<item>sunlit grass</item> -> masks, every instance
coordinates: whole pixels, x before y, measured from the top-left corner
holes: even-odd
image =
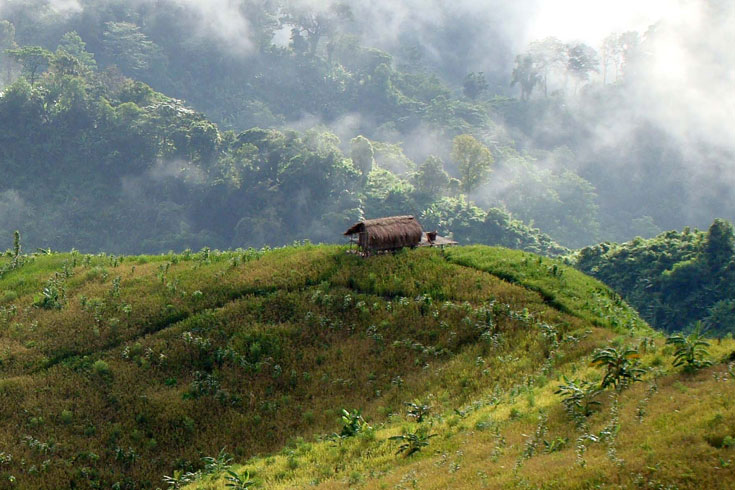
[[[553,273],[533,255],[482,247],[458,248],[446,253],[425,249],[363,259],[344,253],[344,247],[307,245],[269,250],[212,251],[135,257],[71,254],[38,255],[0,277],[0,296],[12,291],[0,305],[0,448],[0,487],[13,478],[17,488],[65,488],[79,486],[163,488],[163,477],[203,470],[203,456],[216,456],[223,447],[265,488],[300,488],[314,484],[324,487],[409,488],[462,488],[541,485],[540,469],[544,468],[561,489],[590,482],[590,472],[580,467],[573,447],[578,434],[555,393],[561,374],[599,382],[603,373],[589,366],[590,355],[603,344],[640,346],[647,336],[642,364],[656,370],[621,395],[620,421],[647,395],[644,388],[656,374],[659,384],[685,398],[690,383],[704,374],[689,376],[673,372],[664,342],[598,282],[567,271]],[[518,461],[544,410],[548,442],[568,438],[562,449]],[[351,439],[325,440],[324,436],[339,432],[341,409],[359,409],[374,429]],[[431,427],[427,446],[409,457],[395,455],[399,444],[388,437],[419,431],[419,425]],[[713,429],[696,429],[692,435],[725,445],[732,410],[723,406]],[[584,458],[595,473],[611,479],[603,444],[591,444]],[[428,422],[417,424],[406,417],[406,403],[416,400],[431,407]],[[601,412],[590,416],[590,431],[600,431],[611,403],[605,398]],[[634,442],[627,443],[622,427],[617,455],[635,461]],[[192,488],[224,488],[223,476],[201,478]],[[726,340],[709,349],[716,361],[734,349]],[[43,291],[50,284],[60,292],[52,304],[42,303]],[[659,393],[646,402],[652,415]],[[711,396],[706,382],[697,396]],[[667,473],[663,481],[680,481]],[[723,371],[719,364],[706,372]],[[504,270],[516,270],[515,279]]]

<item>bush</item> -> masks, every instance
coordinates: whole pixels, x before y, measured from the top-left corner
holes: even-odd
[[[96,375],[100,377],[106,377],[111,375],[111,370],[107,362],[102,360],[98,360],[93,363],[92,368],[92,372]]]
[[[667,338],[666,343],[674,346],[675,348],[673,365],[676,367],[683,366],[685,371],[690,372],[712,365],[711,361],[703,358],[710,355],[707,349],[710,344],[702,338],[703,331],[702,322],[696,322],[694,330],[686,337],[681,334],[673,335]]]

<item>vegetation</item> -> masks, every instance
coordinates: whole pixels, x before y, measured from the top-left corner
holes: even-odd
[[[580,270],[597,278],[609,285],[640,311],[641,315],[654,326],[667,332],[691,331],[699,320],[713,336],[722,336],[735,333],[735,290],[733,286],[735,282],[735,239],[731,223],[717,218],[706,232],[685,228],[682,232],[670,231],[648,240],[639,238],[623,244],[604,243],[593,247],[588,247],[574,253],[571,260]]]
[[[707,199],[685,199],[681,185],[704,160],[714,169],[727,167],[728,152],[708,133],[687,150],[653,110],[644,124],[628,119],[640,96],[655,88],[646,74],[653,64],[646,56],[667,41],[666,29],[611,34],[597,52],[592,46],[550,38],[533,42],[521,53],[510,53],[495,39],[490,53],[472,35],[443,37],[447,32],[493,35],[482,16],[446,14],[447,29],[432,29],[406,18],[402,36],[375,36],[385,9],[351,0],[332,5],[301,2],[242,0],[218,7],[170,0],[130,2],[118,0],[68,2],[7,0],[0,15],[0,161],[8,171],[0,189],[0,236],[21,228],[30,251],[39,247],[120,253],[155,253],[207,246],[223,248],[276,246],[307,238],[316,242],[335,242],[345,225],[364,217],[409,213],[425,216],[461,241],[518,247],[538,253],[559,254],[559,245],[576,248],[607,240],[623,240],[689,224],[703,226],[716,215],[727,215],[734,204],[727,187],[712,179],[696,186],[707,189]],[[610,127],[613,121],[625,136],[611,142],[588,128]],[[463,218],[439,216],[453,212],[461,193],[465,195]],[[728,17],[708,15],[704,19],[714,27]],[[482,60],[491,70],[465,72]],[[517,56],[515,70],[501,71]],[[445,10],[434,2],[427,9]],[[711,53],[697,59],[719,59]]]
[[[697,322],[694,329],[690,334],[686,336],[679,334],[671,336],[666,339],[667,344],[675,345],[673,366],[684,366],[685,371],[692,372],[712,365],[712,361],[705,358],[710,355],[707,349],[711,344],[703,338],[702,326],[701,322]]]
[[[464,440],[500,461],[524,451],[520,435],[535,421],[537,409],[548,413],[547,430],[532,442],[537,449],[520,466],[531,469],[541,454],[573,455],[576,449],[555,439],[577,440],[551,380],[561,375],[597,379],[587,366],[597,347],[613,342],[616,335],[634,342],[638,335],[655,338],[647,327],[604,286],[560,264],[555,276],[549,260],[520,252],[482,247],[455,248],[451,253],[424,249],[362,259],[334,247],[308,245],[270,250],[203,251],[155,256],[120,256],[46,253],[21,256],[23,266],[2,273],[0,288],[5,298],[2,305],[2,392],[5,399],[0,439],[6,459],[0,477],[20,488],[54,488],[87,485],[153,488],[160,485],[223,488],[301,486],[301,481],[393,481],[392,467],[424,473],[411,467],[466,448]],[[663,338],[641,358],[641,366],[658,366],[658,374],[646,373],[643,380],[656,378],[659,386],[700,383],[658,364]],[[52,276],[66,291],[61,308],[33,307],[34,298]],[[598,395],[599,410],[589,415],[589,431],[606,424],[607,400]],[[641,392],[633,387],[620,394],[621,413],[637,404]],[[256,459],[241,468],[232,462],[281,450],[265,467]],[[705,435],[728,437],[728,414]],[[540,283],[551,289],[553,280],[560,286],[554,300],[537,291]],[[593,457],[598,443],[585,442],[587,464],[598,467]],[[709,349],[717,359],[734,347],[729,341]],[[514,285],[488,270],[517,271]],[[448,459],[441,467],[472,465],[471,459]],[[595,305],[571,302],[573,294],[596,299]],[[709,382],[695,388],[702,398],[711,388]],[[483,265],[479,267],[458,264],[461,257]],[[682,483],[665,472],[655,478]],[[721,364],[707,369],[721,377]],[[477,426],[477,437],[463,432]],[[338,430],[346,437],[324,437]],[[395,451],[410,457],[396,461]]]

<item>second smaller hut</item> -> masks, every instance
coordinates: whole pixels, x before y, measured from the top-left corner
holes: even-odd
[[[424,232],[417,220],[410,215],[365,220],[354,225],[343,234],[349,236],[357,235],[356,244],[366,253],[395,250],[405,247],[417,247],[421,241]]]

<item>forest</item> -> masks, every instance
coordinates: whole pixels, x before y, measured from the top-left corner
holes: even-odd
[[[660,48],[677,42],[677,50],[703,64],[721,52],[716,36],[699,47],[671,35],[678,26],[664,20],[643,30],[608,34],[599,46],[547,37],[519,47],[498,35],[489,54],[483,58],[459,29],[492,39],[493,34],[479,34],[471,1],[453,13],[435,5],[449,29],[444,36],[429,29],[427,18],[411,23],[399,16],[402,36],[388,37],[374,25],[385,5],[369,9],[356,2],[310,3],[251,0],[233,3],[224,12],[207,3],[166,0],[161,2],[9,0],[2,3],[0,36],[3,94],[0,100],[2,159],[7,176],[0,190],[0,234],[9,238],[19,228],[31,247],[120,252],[158,252],[188,248],[281,245],[300,238],[335,243],[346,226],[359,219],[397,213],[414,214],[429,228],[452,234],[462,243],[503,244],[551,255],[603,241],[621,241],[689,226],[705,228],[717,217],[732,220],[733,196],[726,165],[733,155],[727,128],[674,127],[652,103],[662,100],[650,69]],[[727,4],[713,1],[695,27],[717,33],[727,28]],[[471,163],[456,152],[457,137],[470,135],[488,157]]]

